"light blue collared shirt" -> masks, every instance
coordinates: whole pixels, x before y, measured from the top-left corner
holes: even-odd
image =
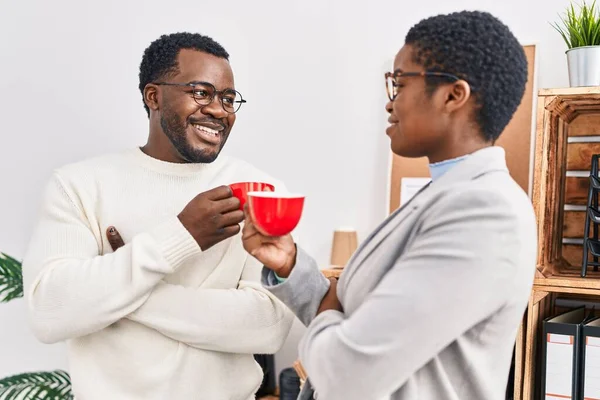
[[[467,158],[470,155],[466,155],[452,159],[445,160],[435,163],[429,164],[429,168],[432,179],[433,182],[437,179],[458,163]]]

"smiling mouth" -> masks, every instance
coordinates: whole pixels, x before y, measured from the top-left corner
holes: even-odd
[[[192,124],[196,133],[200,138],[209,143],[214,144],[219,144],[221,140],[221,132],[225,129],[216,129],[208,127],[204,125]]]
[[[219,136],[219,130],[211,128],[210,128],[206,126],[195,124],[196,125],[192,125],[198,130],[200,130],[207,133],[207,134],[214,135],[215,137]]]

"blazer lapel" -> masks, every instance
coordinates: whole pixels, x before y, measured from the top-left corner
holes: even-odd
[[[352,275],[361,264],[377,247],[402,221],[418,208],[419,200],[418,198],[424,190],[428,188],[431,182],[418,191],[407,203],[397,209],[376,228],[361,244],[347,263],[347,270],[344,271],[346,280],[351,279]]]

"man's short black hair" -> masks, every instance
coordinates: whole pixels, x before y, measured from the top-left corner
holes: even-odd
[[[499,137],[521,102],[528,76],[528,67],[526,57],[522,46],[506,25],[487,12],[463,11],[428,18],[421,21],[411,28],[405,39],[405,43],[412,46],[414,50],[414,61],[429,71],[440,71],[453,74],[469,83],[478,108],[475,113],[476,120],[486,139],[494,141]],[[427,84],[431,94],[441,82],[440,78],[427,78]]]
[[[178,73],[177,57],[181,49],[191,49],[204,52],[224,59],[229,60],[229,55],[224,48],[210,37],[195,33],[180,32],[164,35],[152,42],[145,51],[140,65],[139,78],[139,87],[143,98],[144,89],[147,84],[164,78],[170,74]],[[144,103],[144,106],[149,116],[149,107]]]

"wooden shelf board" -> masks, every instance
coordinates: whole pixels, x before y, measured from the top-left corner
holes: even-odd
[[[552,88],[540,89],[538,92],[540,96],[566,95],[592,95],[596,94],[600,95],[600,86],[593,86],[589,87],[576,87],[556,88]]]
[[[559,276],[561,277],[534,278],[534,285],[537,289],[552,292],[565,292],[559,289],[568,289],[573,290],[573,293],[584,293],[580,290],[592,291],[594,293],[600,294],[600,281],[597,277],[589,276],[585,278],[574,276]]]

